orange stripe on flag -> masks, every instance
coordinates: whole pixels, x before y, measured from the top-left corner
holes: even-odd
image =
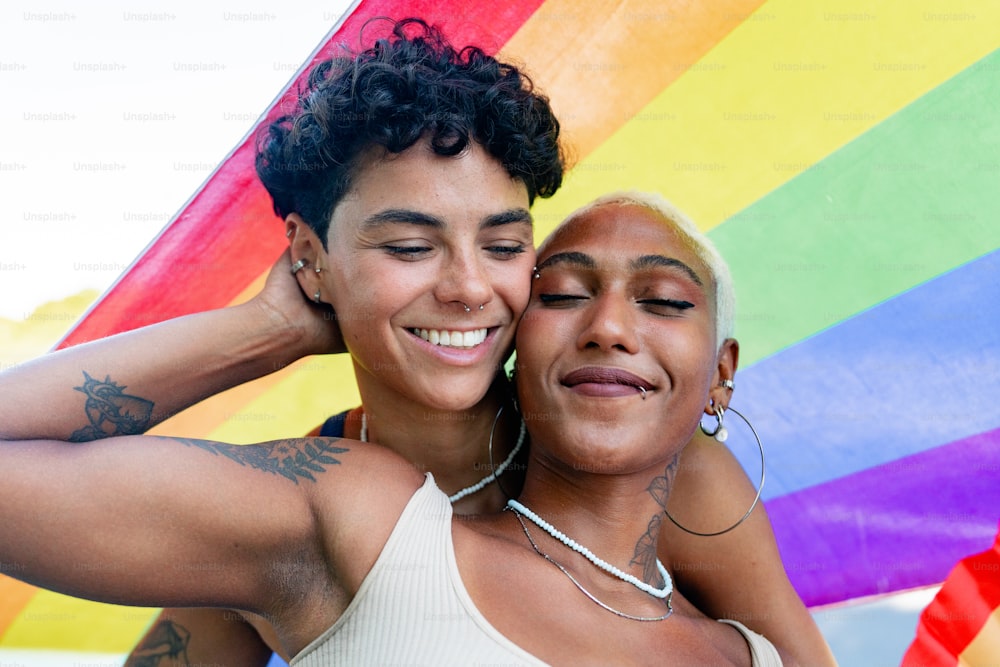
[[[25,605],[34,597],[38,589],[33,586],[5,576],[0,575],[0,599],[4,601],[0,605],[0,640],[12,622],[20,613]]]
[[[527,63],[532,79],[550,99],[569,147],[579,159],[590,153],[700,59],[763,4],[764,0],[728,0],[716,2],[663,2],[603,0],[581,4],[575,0],[547,0],[501,50],[504,57]]]

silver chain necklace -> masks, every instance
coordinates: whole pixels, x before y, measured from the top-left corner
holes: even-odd
[[[665,579],[670,590],[667,594],[664,601],[667,607],[667,613],[657,617],[647,617],[631,615],[613,608],[600,600],[590,592],[561,564],[541,550],[531,535],[521,513],[514,507],[508,504],[508,509],[512,510],[519,522],[529,542],[536,553],[552,564],[565,574],[578,589],[592,601],[607,611],[625,619],[643,622],[653,622],[665,620],[673,614],[672,601],[672,583],[668,575],[664,570]]]

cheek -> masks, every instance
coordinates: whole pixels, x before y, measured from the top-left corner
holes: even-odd
[[[496,271],[492,277],[492,287],[497,294],[501,295],[504,301],[515,315],[519,317],[524,313],[529,303],[531,291],[531,268],[534,264],[534,252],[530,257],[510,262],[510,266],[504,266],[502,270]]]

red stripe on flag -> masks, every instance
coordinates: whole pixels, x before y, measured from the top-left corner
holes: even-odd
[[[225,306],[268,267],[285,247],[281,225],[273,213],[270,199],[254,172],[255,134],[260,123],[207,180],[192,199],[134,263],[59,343],[61,348],[190,313]],[[311,62],[326,58],[344,42],[355,47],[361,30],[367,20],[381,16],[396,18],[419,16],[431,23],[440,25],[454,45],[476,44],[489,51],[498,51],[543,2],[530,0],[500,3],[459,0],[411,0],[404,5],[388,0],[365,1],[323,42]],[[268,112],[267,118],[294,103],[297,92],[308,75],[308,67],[287,88]]]
[[[954,667],[958,661],[958,657],[975,638],[993,613],[1000,605],[1000,531],[991,549],[964,559],[949,574],[941,589],[921,615],[915,639],[904,656],[902,667]]]

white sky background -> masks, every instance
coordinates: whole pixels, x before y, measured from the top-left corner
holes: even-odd
[[[212,0],[135,3],[121,0],[90,2],[7,0],[0,9],[0,195],[4,216],[0,223],[0,317],[23,321],[37,305],[91,288],[104,291],[147,245],[242,138],[337,21],[351,0],[313,2],[242,0],[238,3]]]

